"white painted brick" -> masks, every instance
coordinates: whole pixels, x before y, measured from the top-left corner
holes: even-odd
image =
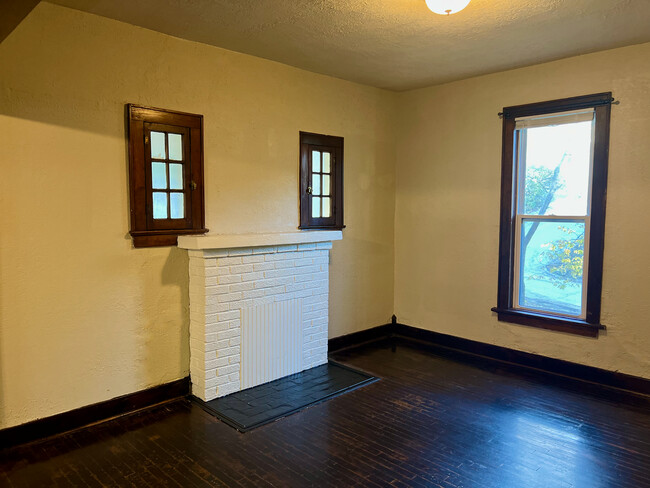
[[[243,264],[260,263],[264,262],[264,255],[254,254],[242,257],[242,260]]]
[[[306,266],[314,264],[315,259],[313,258],[303,258],[295,260],[295,266],[298,267],[302,266]]]
[[[240,378],[240,374],[239,372],[237,373],[231,373],[229,376],[230,381],[235,382],[239,380]]]
[[[259,247],[253,248],[253,253],[256,254],[274,253],[277,252],[277,247],[273,246],[267,246],[265,247]]]
[[[229,291],[229,285],[217,285],[215,286],[206,286],[205,289],[205,293],[209,295],[220,294],[228,293]]]
[[[299,244],[298,247],[299,250],[315,250],[316,248],[316,244],[314,243],[302,243],[304,244]]]
[[[232,275],[239,274],[249,273],[253,272],[253,265],[251,264],[239,264],[241,265],[230,266],[230,272]]]
[[[278,252],[282,253],[283,252],[290,252],[295,251],[299,248],[298,247],[297,245],[281,245],[283,246],[278,246],[277,251]]]
[[[239,364],[241,361],[241,356],[239,355],[234,355],[227,358],[230,364]]]
[[[217,266],[222,267],[227,266],[229,267],[234,265],[238,265],[242,264],[242,257],[236,256],[234,257],[227,257],[219,258],[217,261]]]
[[[234,346],[221,350],[219,350],[219,354],[218,357],[232,356],[235,355],[240,354],[240,346]]]
[[[230,328],[237,328],[241,327],[241,320],[239,319],[235,319],[237,320],[232,320],[228,322],[229,329]]]
[[[238,336],[231,339],[230,338],[229,345],[232,346],[239,346],[241,343],[241,337],[239,334]]]
[[[284,261],[276,261],[274,264],[275,268],[278,269],[292,268],[295,267],[295,261],[293,260],[286,260]]]
[[[257,290],[247,291],[243,292],[243,298],[245,299],[254,298],[258,298],[264,296],[264,289],[259,289]]]
[[[223,321],[227,321],[231,320],[240,319],[240,312],[236,311],[228,311],[230,312],[226,312],[218,314],[218,318],[220,322]]]
[[[229,339],[235,337],[239,337],[241,332],[241,329],[228,329],[218,334],[218,338],[220,341],[225,339]]]
[[[254,286],[254,282],[242,282],[244,283],[240,283],[229,285],[229,291],[232,292],[240,292],[244,291],[253,290]]]
[[[220,358],[208,361],[205,362],[205,368],[209,369],[213,368],[215,369],[221,367],[225,366],[229,364],[229,358],[227,357],[223,357],[225,358]]]
[[[218,295],[217,298],[220,303],[236,301],[242,299],[242,292],[236,292],[234,293],[230,293],[223,295]]]
[[[238,373],[240,369],[240,368],[239,364],[234,364],[226,366],[217,369],[217,376],[221,376],[228,375],[232,373]]]
[[[273,262],[262,262],[264,263],[259,263],[253,264],[253,267],[254,271],[264,271],[268,270],[275,269],[275,263]]]
[[[208,314],[213,314],[221,312],[224,312],[229,310],[227,303],[219,303],[215,304],[210,304],[205,307],[205,313]]]
[[[211,250],[204,250],[203,253],[205,258],[210,258],[227,256],[227,250],[223,249],[215,249]]]
[[[279,286],[265,289],[265,296],[275,295],[280,294],[284,294],[286,290],[286,288],[283,284],[283,286]]]
[[[254,284],[255,289],[259,289],[268,288],[272,287],[279,286],[280,282],[279,280],[275,279],[259,279],[261,280],[256,280]]]
[[[264,278],[264,273],[262,272],[251,272],[253,273],[248,273],[241,275],[240,280],[245,282],[258,280]]]
[[[235,392],[240,390],[240,382],[233,382],[226,385],[222,386],[220,386],[217,390],[217,395],[220,396],[224,396]]]
[[[251,307],[252,305],[252,299],[246,299],[244,296],[242,300],[230,302],[229,305],[230,310],[238,310]],[[242,292],[242,296],[244,293],[246,292]]]
[[[252,248],[238,248],[234,249],[229,249],[228,252],[228,256],[236,256],[249,255],[253,253]]]
[[[217,279],[219,284],[228,284],[237,283],[242,281],[242,275],[235,275],[230,274],[226,275],[218,276]]]
[[[332,247],[332,242],[318,242],[316,246],[318,250],[323,249],[331,249]]]

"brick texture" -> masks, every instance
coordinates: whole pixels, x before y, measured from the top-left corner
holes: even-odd
[[[241,390],[240,370],[241,346],[241,310],[268,303],[297,299],[302,301],[303,354],[303,368],[307,369],[327,362],[329,262],[329,251],[332,246],[331,242],[324,243],[263,247],[245,249],[189,251],[190,297],[190,370],[193,394],[206,401]]]

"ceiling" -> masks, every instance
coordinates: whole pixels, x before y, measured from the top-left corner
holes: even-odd
[[[606,49],[650,41],[650,0],[472,0],[466,9],[456,15],[442,16],[429,12],[423,0],[50,0],[54,3],[111,18],[171,35],[269,59],[311,71],[382,88],[400,91]]]

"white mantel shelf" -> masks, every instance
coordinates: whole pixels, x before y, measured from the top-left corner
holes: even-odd
[[[313,243],[334,241],[342,239],[342,231],[338,230],[332,231],[306,231],[279,233],[242,234],[184,235],[178,237],[178,247],[190,250],[225,249],[259,247]]]

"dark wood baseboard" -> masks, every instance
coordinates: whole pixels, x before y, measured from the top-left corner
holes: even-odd
[[[125,414],[160,403],[177,398],[187,396],[190,392],[190,381],[188,377],[175,381],[87,406],[70,411],[0,430],[0,449],[26,443],[77,429],[87,425]]]
[[[643,378],[622,373],[507,348],[413,327],[398,323],[395,319],[393,323],[384,325],[341,337],[330,339],[329,344],[330,352],[360,345],[367,342],[399,337],[437,348],[443,348],[463,354],[511,364],[518,366],[591,383],[604,387],[613,388],[643,395],[650,395],[650,379]]]
[[[328,348],[329,352],[333,352],[371,342],[388,337],[394,332],[394,324],[385,324],[376,327],[334,338],[328,340]]]

